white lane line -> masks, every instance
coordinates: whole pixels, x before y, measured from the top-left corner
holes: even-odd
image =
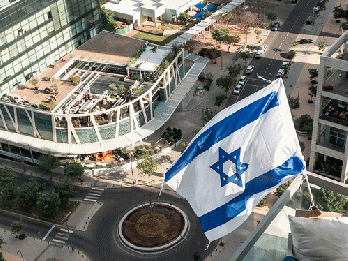
[[[92,188],[92,190],[95,190],[104,191],[104,189],[96,188]]]
[[[88,195],[84,198],[97,199],[100,197],[98,196],[99,197],[94,196],[90,196]]]
[[[73,233],[74,231],[73,230],[69,230],[62,228],[60,230],[65,232],[68,233]]]
[[[60,240],[54,239],[52,241],[57,243],[61,243],[64,244],[67,242]]]
[[[68,240],[68,237],[64,236],[56,235],[57,238],[64,240]]]
[[[43,238],[42,240],[44,241],[44,239],[45,241],[48,236],[52,231],[55,227],[55,226],[54,224]]]
[[[89,193],[87,196],[87,197],[91,195],[92,196],[101,196],[101,194],[95,193]]]
[[[88,201],[97,202],[97,200],[85,198],[84,200]]]

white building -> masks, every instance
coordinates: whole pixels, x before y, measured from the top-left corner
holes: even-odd
[[[157,20],[164,20],[174,22],[176,22],[179,14],[188,10],[201,1],[202,0],[158,0],[123,0],[119,1],[110,1],[102,6],[114,12],[116,17],[123,19],[132,24],[139,25],[147,21],[154,21],[157,27]]]
[[[347,77],[348,65],[348,32],[346,32],[333,44],[324,52],[320,58],[318,81],[313,128],[309,169],[311,171],[315,170],[318,173],[343,182],[347,179],[348,165],[347,167],[348,153],[347,135],[348,133],[348,81]]]

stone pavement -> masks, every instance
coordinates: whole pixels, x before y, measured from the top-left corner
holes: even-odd
[[[38,239],[30,237],[25,238],[24,240],[20,240],[13,235],[9,230],[0,229],[0,235],[5,243],[2,246],[1,252],[2,251],[7,261],[45,261],[49,260],[54,261],[85,261],[90,260],[89,258],[76,248],[72,251],[71,247],[64,246],[60,246]]]

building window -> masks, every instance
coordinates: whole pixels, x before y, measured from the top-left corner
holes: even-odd
[[[52,19],[53,18],[52,13],[53,12],[49,11],[47,13],[48,19]]]
[[[330,137],[329,141],[330,143],[339,147],[344,148],[345,144],[345,136],[336,129],[335,128],[331,128],[330,131]]]
[[[18,36],[21,36],[23,33],[23,29],[22,28],[18,30]]]

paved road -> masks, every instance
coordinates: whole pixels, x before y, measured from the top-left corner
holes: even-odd
[[[307,18],[312,14],[313,7],[317,4],[318,0],[300,0],[293,10],[281,25],[278,31],[272,31],[264,42],[269,46],[261,59],[252,59],[251,65],[255,66],[253,73],[248,76],[248,80],[246,85],[238,97],[232,95],[227,102],[226,107],[231,105],[238,100],[244,99],[268,84],[267,82],[258,78],[260,76],[268,80],[274,80],[275,76],[283,61],[288,61],[286,55],[292,46],[293,42],[295,42],[303,27]],[[282,7],[286,8],[287,4]]]
[[[158,255],[148,255],[140,254],[125,248],[116,236],[117,224],[125,213],[133,207],[141,203],[149,202],[151,200],[157,200],[159,190],[153,188],[149,189],[139,188],[106,189],[98,200],[104,203],[99,211],[94,215],[88,228],[87,233],[76,231],[72,234],[72,238],[74,245],[83,250],[94,260],[161,260],[166,261],[189,260],[193,260],[193,255],[197,250],[202,257],[211,253],[216,246],[217,242],[211,244],[207,251],[204,250],[208,242],[202,231],[198,220],[186,200],[182,199],[175,193],[168,190],[164,190],[159,201],[169,202],[179,207],[187,213],[190,221],[190,231],[185,239],[175,248],[164,252]]]

